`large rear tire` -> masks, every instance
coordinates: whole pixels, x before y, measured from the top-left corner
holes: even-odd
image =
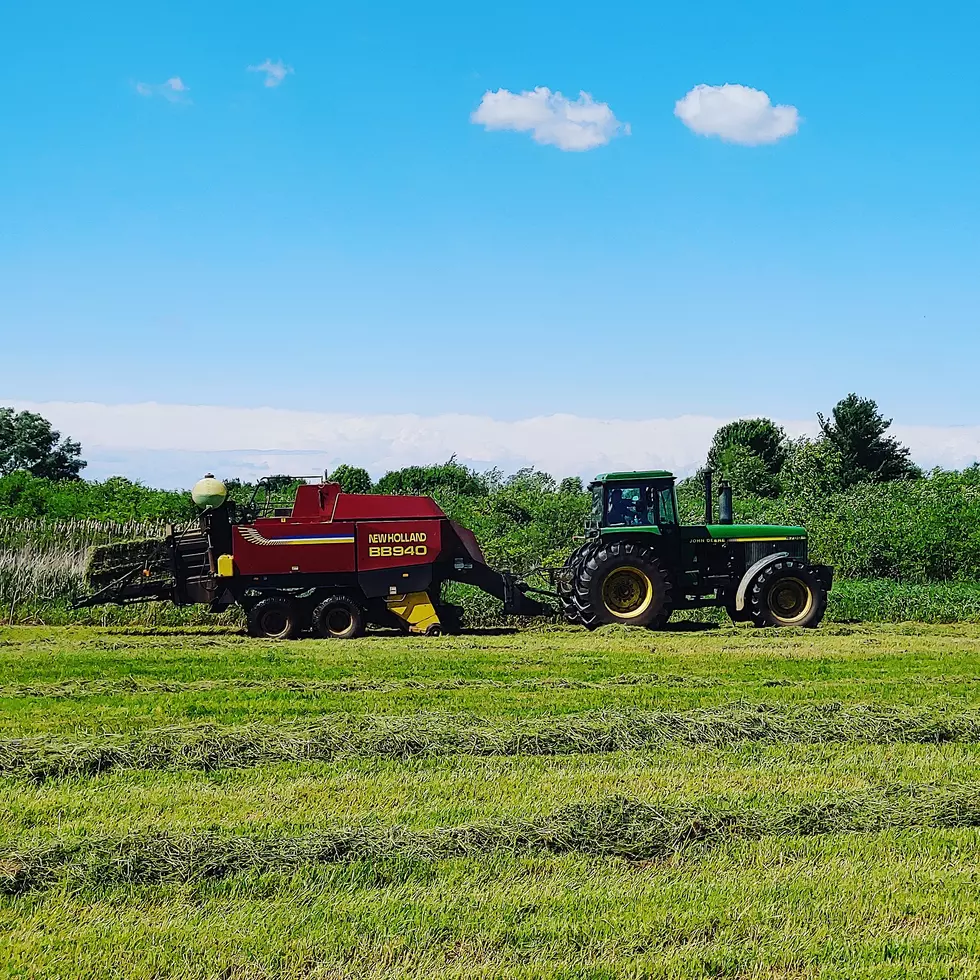
[[[810,628],[818,626],[825,613],[828,599],[826,590],[821,580],[807,563],[799,559],[788,558],[770,564],[761,570],[750,585],[747,608],[753,622],[757,626],[799,627]]]
[[[289,599],[281,596],[273,596],[259,601],[248,612],[247,629],[249,636],[270,639],[296,639],[302,630],[300,611],[296,603]]]
[[[591,628],[603,624],[615,623],[656,628],[665,624],[671,609],[669,580],[652,550],[625,540],[600,544],[580,567],[576,576],[574,601],[582,623]]]

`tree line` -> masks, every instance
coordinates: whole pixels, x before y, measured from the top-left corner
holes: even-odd
[[[815,438],[790,439],[771,419],[746,419],[722,426],[713,438],[705,463],[734,486],[736,521],[766,523],[800,523],[808,529],[814,558],[834,565],[843,577],[888,578],[911,582],[959,579],[980,580],[980,467],[924,473],[911,461],[910,452],[888,433],[891,422],[882,415],[874,401],[852,394],[841,400],[827,416],[818,415],[819,433]],[[497,470],[477,472],[452,459],[444,463],[406,467],[388,472],[375,482],[364,468],[344,463],[329,475],[349,492],[425,494],[435,497],[450,516],[475,531],[492,565],[526,572],[535,567],[559,564],[571,549],[590,512],[590,496],[578,476],[560,480],[529,467],[509,476]],[[80,463],[80,447],[32,419],[20,426],[11,410],[0,412],[0,517],[93,518],[117,521],[185,520],[196,514],[188,492],[155,490],[118,476],[99,482],[80,479],[81,463],[73,474],[57,470],[61,462]],[[683,520],[697,523],[703,510],[701,480],[695,475],[678,483],[678,499]],[[241,503],[250,497],[253,485],[227,479],[232,496]],[[41,433],[37,445],[25,447],[25,432]],[[292,480],[283,475],[279,486],[288,493]],[[44,446],[56,460],[45,461]]]

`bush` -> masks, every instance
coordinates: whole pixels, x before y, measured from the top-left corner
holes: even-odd
[[[188,491],[169,491],[152,489],[122,477],[112,477],[104,481],[65,480],[57,481],[33,476],[22,470],[0,478],[0,518],[45,518],[57,520],[92,520],[116,522],[140,521],[144,522],[177,521],[189,519],[197,513]]]

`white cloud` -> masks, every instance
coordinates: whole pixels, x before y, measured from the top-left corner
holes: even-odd
[[[663,467],[685,476],[701,464],[715,430],[730,418],[702,416],[629,420],[592,418],[561,414],[508,421],[473,415],[356,415],[255,408],[156,404],[109,405],[94,403],[13,403],[0,398],[0,403],[41,413],[59,430],[81,441],[90,479],[120,474],[161,486],[189,486],[207,469],[228,476],[252,477],[282,472],[319,473],[344,461],[364,466],[375,476],[401,466],[445,460],[455,453],[461,461],[480,469],[496,465],[508,472],[529,464],[557,475],[591,476],[606,469]],[[914,459],[924,466],[965,467],[980,458],[980,426],[920,426],[895,424],[891,432],[912,449]],[[815,421],[778,420],[791,436],[816,434]]]
[[[287,66],[280,60],[276,62],[266,59],[261,65],[248,65],[248,71],[265,73],[266,77],[264,81],[264,87],[276,87],[282,83],[288,74],[293,74],[294,70],[291,66]]]
[[[700,135],[715,136],[725,141],[746,145],[755,145],[773,143],[797,132],[800,119],[797,109],[789,105],[772,105],[769,97],[765,92],[737,84],[714,86],[698,84],[675,104],[675,115],[689,128]]]
[[[141,82],[136,83],[136,92],[145,97],[159,96],[171,102],[189,102],[188,94],[189,89],[179,76],[174,76],[159,84],[152,84]]]
[[[621,132],[629,135],[629,125],[620,123],[606,102],[595,102],[589,93],[580,92],[578,99],[573,101],[546,87],[538,87],[531,91],[526,91],[516,94],[504,89],[485,92],[478,108],[471,115],[471,122],[484,125],[487,130],[511,130],[519,132],[530,132],[536,142],[557,147],[566,151],[583,151],[604,145]]]

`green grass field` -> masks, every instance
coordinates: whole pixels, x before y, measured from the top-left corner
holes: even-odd
[[[268,643],[227,633],[9,627],[0,636],[0,977],[220,978],[227,980],[388,977],[980,978],[980,625],[828,625],[814,632],[688,627],[658,633],[621,629],[478,633],[434,640],[379,635],[352,642]]]

